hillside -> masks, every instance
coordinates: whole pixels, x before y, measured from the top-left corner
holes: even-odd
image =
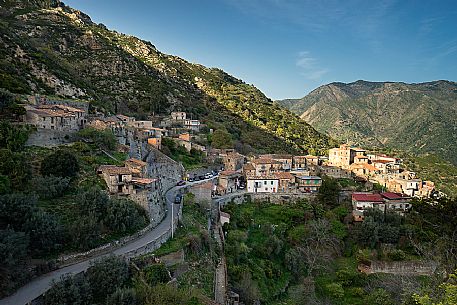
[[[0,5],[0,86],[14,93],[27,94],[36,93],[91,100],[92,108],[106,112],[132,114],[140,117],[152,114],[167,114],[175,109],[191,113],[195,118],[204,119],[210,128],[227,129],[241,149],[261,151],[324,151],[333,144],[328,137],[319,133],[295,115],[274,103],[256,88],[217,69],[190,63],[178,57],[161,53],[151,43],[107,29],[104,25],[94,23],[86,14],[66,6],[58,0],[1,0]]]
[[[402,149],[417,154],[434,153],[457,165],[457,83],[446,81],[437,81],[425,83],[413,84],[386,82],[374,82],[359,81],[352,83],[333,83],[319,87],[301,99],[278,101],[278,103],[298,114],[320,132],[326,133],[341,141],[348,141],[366,147]]]

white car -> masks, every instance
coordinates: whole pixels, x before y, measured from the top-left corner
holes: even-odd
[[[214,176],[210,173],[206,173],[205,175],[205,179],[208,179],[213,177]]]

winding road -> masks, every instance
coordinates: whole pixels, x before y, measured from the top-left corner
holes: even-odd
[[[172,208],[176,194],[181,189],[194,184],[205,183],[213,178],[187,184],[183,186],[175,186],[166,192],[167,210],[166,216],[159,225],[144,234],[122,246],[113,250],[109,253],[101,254],[95,257],[62,268],[43,275],[34,279],[30,282],[20,288],[12,295],[0,300],[0,305],[16,305],[27,304],[35,299],[47,291],[51,287],[53,280],[58,281],[62,275],[69,274],[76,274],[87,270],[93,262],[98,260],[103,257],[111,255],[123,256],[143,247],[152,241],[158,238],[168,231],[171,225],[172,219],[171,211],[173,210],[174,217],[178,217],[179,208]]]

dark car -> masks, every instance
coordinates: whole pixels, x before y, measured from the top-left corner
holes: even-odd
[[[200,175],[199,178],[199,180],[205,180],[205,176],[204,175]]]
[[[188,182],[194,182],[194,178],[190,178],[189,177]]]
[[[182,180],[178,182],[177,185],[178,186],[182,186],[186,184],[186,182]]]
[[[175,203],[176,204],[180,204],[182,200],[182,195],[178,194],[179,195],[176,195],[174,204]]]

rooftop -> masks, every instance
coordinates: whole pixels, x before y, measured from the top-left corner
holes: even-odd
[[[213,183],[209,181],[209,182],[198,184],[196,184],[192,185],[192,188],[211,189],[210,190],[214,189],[213,188]]]
[[[352,196],[352,200],[354,200],[360,202],[380,202],[380,203],[384,202],[384,201],[383,197],[379,194],[367,193],[353,193]]]
[[[157,181],[157,179],[147,178],[132,178],[132,183],[137,184],[143,185],[147,185],[152,183],[156,181]]]
[[[317,179],[322,180],[322,178],[317,176],[303,176],[297,175],[296,178],[303,180],[315,180]]]
[[[252,161],[252,163],[257,164],[278,164],[281,163],[270,158],[257,158]]]
[[[129,168],[125,167],[121,167],[113,165],[101,165],[98,169],[98,171],[100,171],[105,174],[105,173],[109,175],[127,175],[132,174],[132,172]]]
[[[248,175],[247,178],[247,180],[278,180],[278,178],[272,175],[267,176],[267,175],[258,176],[256,175]]]
[[[392,200],[399,199],[403,199],[410,198],[410,197],[401,193],[389,192],[383,192],[385,193],[381,193],[381,196],[387,199]]]
[[[289,172],[277,172],[273,174],[275,175],[274,176],[279,179],[292,179],[295,177]]]
[[[252,163],[248,163],[242,167],[244,168],[242,169],[247,170],[255,170],[255,168],[253,164]]]
[[[127,163],[131,163],[137,166],[141,166],[142,167],[147,165],[147,163],[138,159],[134,158],[131,158],[125,161]]]
[[[226,170],[219,173],[220,176],[224,176],[241,175],[239,172],[231,170]]]

